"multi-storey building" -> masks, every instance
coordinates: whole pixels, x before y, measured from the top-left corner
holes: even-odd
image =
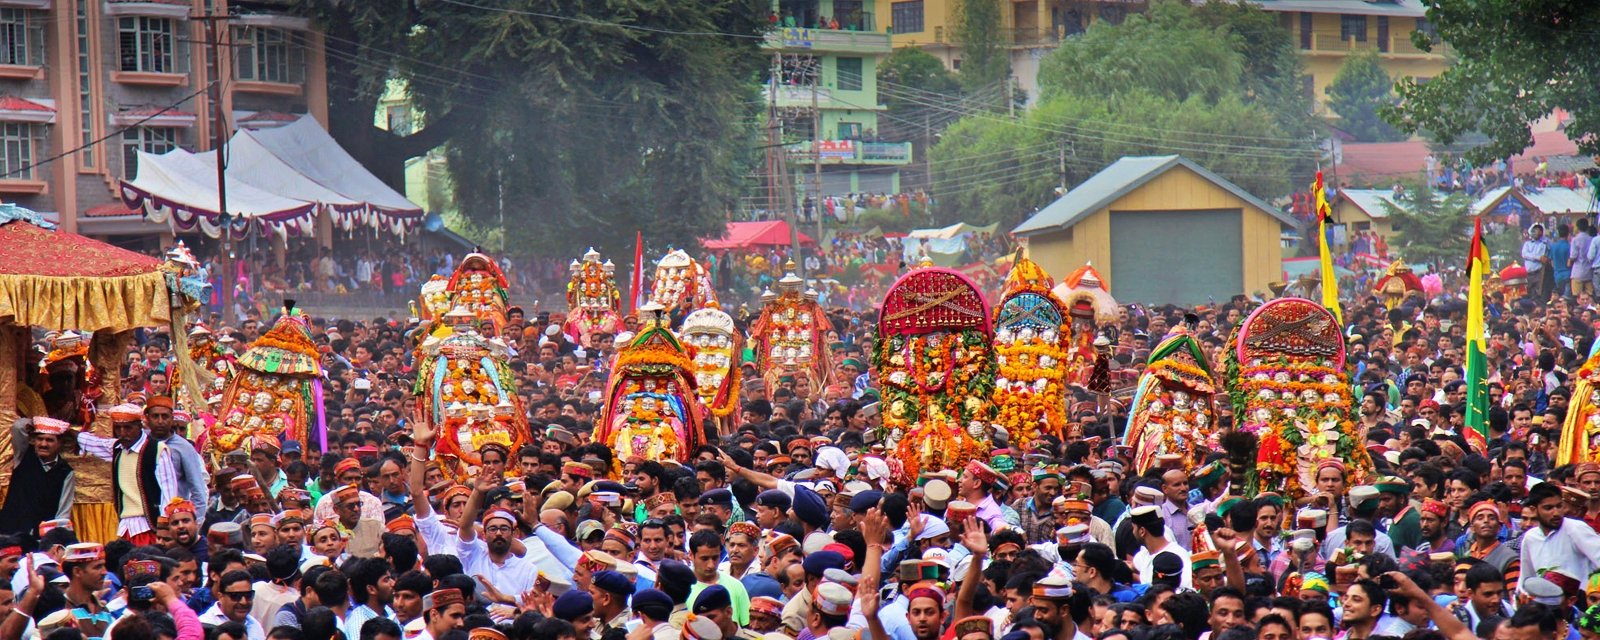
[[[1449,66],[1447,45],[1436,41],[1429,52],[1420,49],[1413,44],[1412,33],[1418,31],[1431,36],[1433,30],[1425,18],[1426,9],[1419,0],[1251,0],[1267,11],[1278,14],[1283,27],[1291,32],[1305,62],[1305,88],[1313,97],[1319,114],[1332,116],[1323,105],[1327,97],[1326,91],[1349,56],[1354,52],[1372,51],[1377,53],[1381,67],[1393,78],[1411,77],[1423,82],[1441,73]]]
[[[275,127],[307,113],[326,123],[327,85],[323,38],[305,19],[286,15],[275,2],[227,2],[223,0],[0,0],[0,175],[0,199],[57,216],[64,230],[99,236],[158,233],[165,230],[128,211],[116,196],[116,180],[136,174],[135,151],[163,152],[176,148],[210,150],[216,126],[224,128],[224,137],[236,127]],[[218,23],[224,71],[216,74],[207,48],[207,23],[193,17],[231,12],[233,19]],[[229,122],[217,123],[208,89],[216,75],[222,75],[222,106]]]
[[[891,53],[890,36],[877,30],[871,3],[858,0],[778,0],[772,5],[777,25],[764,44],[772,59],[773,79],[767,84],[767,97],[778,112],[790,170],[802,194],[814,195],[819,164],[822,195],[835,196],[857,193],[898,193],[900,189],[900,166],[911,163],[912,148],[910,142],[887,142],[879,140],[879,119],[884,115],[878,99],[876,71],[878,64]]]

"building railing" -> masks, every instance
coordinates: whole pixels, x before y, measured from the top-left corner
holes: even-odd
[[[1386,42],[1374,39],[1359,41],[1353,37],[1345,38],[1329,34],[1314,34],[1311,48],[1301,50],[1316,53],[1344,53],[1356,51],[1379,51],[1381,55],[1446,55],[1454,51],[1445,43],[1435,43],[1430,51],[1424,51],[1413,45],[1409,34],[1391,36]],[[1385,43],[1388,47],[1380,47]]]
[[[908,142],[868,142],[856,140],[825,140],[818,143],[819,153],[813,152],[813,142],[805,141],[791,145],[788,149],[791,160],[802,163],[819,162],[823,164],[862,164],[895,165],[909,164],[912,160],[912,144]]]

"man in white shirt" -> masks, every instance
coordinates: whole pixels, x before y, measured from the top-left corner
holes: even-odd
[[[1544,575],[1548,571],[1557,571],[1569,576],[1590,576],[1600,565],[1600,536],[1584,521],[1566,517],[1560,489],[1549,483],[1540,483],[1529,490],[1526,504],[1532,505],[1537,526],[1526,532],[1521,547],[1521,573],[1518,584],[1519,591],[1529,577]]]
[[[1156,555],[1162,553],[1171,553],[1181,558],[1182,568],[1181,588],[1190,588],[1192,571],[1189,551],[1165,536],[1165,523],[1157,506],[1149,505],[1134,509],[1129,516],[1132,523],[1134,533],[1141,542],[1141,548],[1133,558],[1133,565],[1139,573],[1140,583],[1151,584],[1153,579],[1152,562]]]
[[[516,517],[511,512],[499,507],[491,507],[482,519],[483,538],[479,538],[473,526],[463,526],[459,529],[457,539],[459,557],[466,575],[483,577],[501,593],[519,598],[532,587],[539,568],[534,561],[511,553],[512,541],[516,533]],[[499,477],[481,476],[475,481],[473,491],[462,517],[462,523],[474,522],[488,491],[500,486]]]
[[[234,570],[224,575],[214,589],[217,601],[198,618],[202,624],[215,626],[231,621],[243,624],[247,631],[247,640],[266,640],[265,628],[250,614],[255,595],[250,572],[243,570]]]
[[[1529,238],[1523,244],[1521,250],[1521,256],[1528,274],[1529,291],[1530,297],[1538,298],[1547,293],[1541,287],[1546,273],[1545,269],[1548,258],[1548,243],[1544,238],[1544,229],[1542,225],[1535,223],[1529,229]]]

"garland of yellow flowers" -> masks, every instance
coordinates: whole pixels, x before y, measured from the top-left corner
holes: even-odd
[[[1007,430],[1012,440],[1025,445],[1038,437],[1041,419],[1047,434],[1059,437],[1065,422],[1062,380],[1065,375],[1066,350],[1060,343],[1048,344],[1036,336],[1030,344],[1014,344],[1002,343],[996,346],[996,354],[1005,357],[1006,363],[999,366],[998,377],[1013,381],[1024,381],[1032,389],[1033,383],[1041,379],[1048,381],[1044,390],[1019,393],[1008,388],[997,388],[993,400],[996,412],[995,423]],[[1057,364],[1052,368],[1016,365],[1023,355],[1030,356],[1029,361],[1036,364],[1041,357],[1051,357]],[[1070,326],[1063,325],[1059,330],[1061,336],[1070,335]]]
[[[1326,364],[1313,361],[1280,359],[1255,365],[1239,367],[1235,394],[1243,400],[1245,413],[1237,418],[1241,424],[1251,425],[1260,438],[1256,464],[1260,488],[1268,486],[1280,487],[1285,497],[1298,498],[1307,494],[1298,477],[1297,464],[1300,446],[1305,444],[1304,436],[1294,424],[1294,419],[1284,415],[1283,408],[1294,407],[1297,417],[1318,421],[1331,415],[1337,419],[1332,429],[1341,434],[1332,456],[1344,461],[1350,469],[1353,485],[1373,466],[1369,453],[1358,443],[1355,425],[1348,415],[1353,396],[1343,378]],[[1297,396],[1306,389],[1317,392],[1318,400],[1305,403]],[[1256,422],[1255,411],[1262,408],[1270,409],[1270,415],[1265,423]],[[1277,381],[1273,374],[1287,372],[1294,378],[1305,376],[1312,379]],[[1278,392],[1278,398],[1264,401],[1258,394],[1264,388]],[[1338,378],[1332,383],[1322,382],[1322,377],[1333,374]],[[1338,397],[1333,403],[1324,400],[1330,393]],[[1255,379],[1257,373],[1269,374],[1266,380]],[[1289,394],[1294,395],[1289,401],[1282,398]]]

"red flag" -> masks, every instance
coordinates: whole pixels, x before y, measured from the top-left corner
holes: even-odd
[[[644,302],[643,284],[644,286],[643,263],[642,232],[636,231],[636,246],[633,271],[630,284],[632,297],[632,303],[630,313],[636,313],[639,307],[643,306]]]

